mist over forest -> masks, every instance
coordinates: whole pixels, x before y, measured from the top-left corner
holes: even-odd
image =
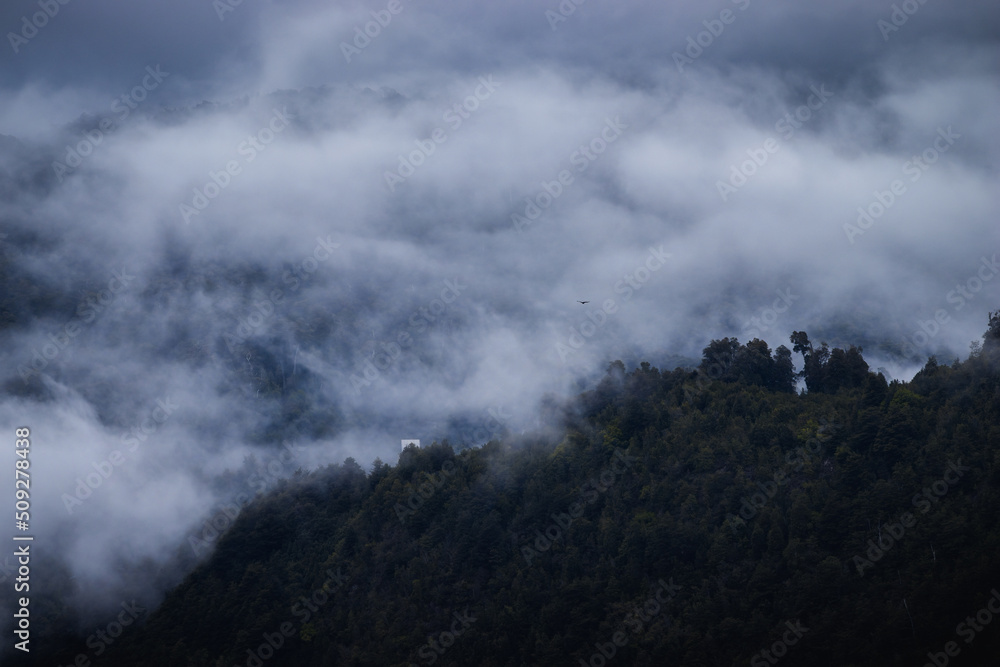
[[[468,3],[442,0],[332,3],[315,1],[16,2],[0,12],[0,359],[0,429],[13,442],[16,427],[31,428],[31,500],[38,634],[84,632],[132,598],[152,608],[215,548],[222,519],[293,477],[350,459],[366,471],[399,461],[401,439],[448,443],[457,451],[505,438],[562,440],[564,406],[598,385],[615,359],[629,372],[646,361],[664,371],[698,368],[709,343],[727,338],[791,348],[793,331],[844,350],[855,345],[886,380],[910,381],[932,356],[942,367],[975,355],[998,302],[998,31],[1000,10],[995,3],[769,2],[762,0]],[[17,561],[6,551],[0,559],[2,586],[12,583]],[[0,609],[10,620],[16,599],[4,593]],[[14,480],[5,474],[1,497],[14,498]]]

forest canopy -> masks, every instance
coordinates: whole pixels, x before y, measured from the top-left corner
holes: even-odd
[[[394,467],[377,460],[368,473],[352,461],[297,475],[246,508],[210,555],[139,629],[130,631],[101,658],[106,665],[380,665],[443,664],[495,666],[573,664],[684,665],[772,664],[766,656],[790,655],[789,665],[920,665],[954,641],[965,664],[984,664],[1000,651],[1000,625],[961,626],[996,593],[1000,542],[1000,313],[992,313],[982,342],[967,360],[942,367],[932,357],[911,382],[890,382],[870,371],[859,348],[815,347],[801,331],[772,353],[763,341],[712,340],[697,371],[661,371],[645,362],[632,371],[613,361],[601,382],[550,414],[563,433],[559,440],[522,437],[457,451],[446,442],[405,450]],[[86,647],[72,644],[55,659],[68,660]],[[795,374],[791,354],[801,354],[804,370]],[[800,376],[809,391],[794,391]]]

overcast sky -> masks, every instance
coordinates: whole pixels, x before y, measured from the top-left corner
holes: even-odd
[[[218,476],[245,477],[244,455],[268,459],[282,438],[300,444],[293,463],[275,464],[276,476],[353,456],[367,468],[377,455],[395,464],[400,438],[442,438],[473,445],[506,428],[519,432],[537,425],[539,402],[548,392],[565,397],[616,359],[666,361],[669,355],[696,357],[713,337],[763,338],[774,348],[797,329],[835,345],[862,344],[870,364],[906,379],[931,355],[964,358],[1000,302],[997,159],[999,6],[991,1],[906,3],[847,1],[586,2],[318,1],[70,0],[49,17],[39,3],[16,0],[0,10],[0,251],[5,261],[1,366],[0,425],[33,430],[34,525],[77,581],[72,604],[117,603],[132,590],[127,572],[187,544],[188,536],[228,498]],[[81,505],[65,500],[116,451],[124,458]],[[300,418],[294,437],[278,427]]]

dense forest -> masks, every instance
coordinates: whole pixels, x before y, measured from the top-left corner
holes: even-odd
[[[548,419],[560,435],[513,438],[455,452],[447,441],[404,451],[394,467],[377,460],[368,473],[352,460],[309,473],[300,472],[245,508],[211,553],[142,623],[109,645],[82,642],[52,659],[68,664],[81,652],[98,665],[229,666],[585,665],[696,666],[807,664],[819,666],[992,665],[1000,651],[1000,618],[995,619],[1000,585],[1000,312],[966,361],[940,366],[933,357],[910,382],[890,382],[869,370],[860,350],[814,346],[803,331],[791,334],[792,348],[726,339],[710,342],[698,370],[661,371],[645,363],[630,372],[614,361],[599,384],[565,405],[551,404]]]

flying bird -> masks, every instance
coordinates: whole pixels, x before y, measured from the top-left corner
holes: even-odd
[[[579,301],[578,299],[578,303],[584,305],[590,302],[589,300],[587,301]]]

